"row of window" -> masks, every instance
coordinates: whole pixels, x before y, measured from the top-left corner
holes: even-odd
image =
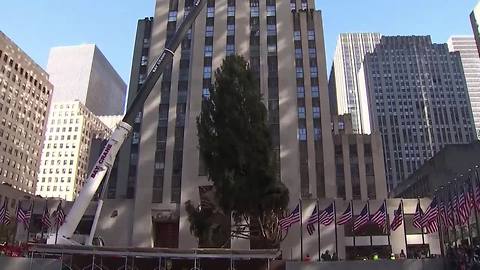
[[[52,90],[47,90],[42,84],[42,82],[39,82],[35,77],[34,72],[29,72],[25,70],[24,69],[19,63],[15,63],[13,59],[9,57],[7,53],[4,53],[1,49],[0,51],[0,59],[1,59],[3,55],[3,60],[6,65],[7,63],[9,67],[15,69],[15,71],[19,71],[19,74],[34,85],[36,87],[44,93],[50,95],[51,91]]]

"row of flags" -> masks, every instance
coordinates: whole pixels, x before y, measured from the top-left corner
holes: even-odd
[[[352,203],[349,203],[346,209],[337,221],[335,225],[344,225],[353,221],[353,231],[356,232],[368,224],[374,224],[383,229],[384,233],[387,233],[389,228],[393,231],[397,230],[404,222],[404,216],[403,201],[400,202],[398,209],[394,211],[394,216],[391,224],[388,223],[386,202],[385,200],[375,213],[371,215],[369,211],[369,201],[365,205],[358,216],[354,219]],[[438,206],[437,199],[434,198],[425,212],[423,212],[420,205],[420,201],[418,201],[415,214],[413,220],[413,226],[421,229],[425,229],[426,233],[433,233],[438,231],[438,216],[440,212]],[[315,230],[315,224],[327,226],[331,225],[335,218],[335,204],[332,203],[319,213],[317,205],[312,214],[307,220],[307,231],[311,236]],[[279,221],[279,225],[282,230],[287,231],[292,225],[301,221],[300,203],[291,214]]]
[[[65,221],[65,213],[62,207],[61,201],[58,205],[56,210],[50,215],[46,202],[43,214],[41,220],[42,224],[42,228],[46,228],[48,230],[52,225],[51,217],[52,219],[53,217],[55,225],[62,225]],[[20,223],[24,225],[25,229],[28,229],[30,225],[30,221],[32,216],[33,210],[33,202],[30,207],[31,208],[26,209],[22,208],[21,204],[19,203],[16,213],[16,219],[17,223]],[[5,199],[0,211],[0,224],[9,225],[11,222],[11,218],[8,209],[8,203]]]

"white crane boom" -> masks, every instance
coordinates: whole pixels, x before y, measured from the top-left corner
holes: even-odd
[[[66,217],[65,223],[61,225],[58,231],[58,238],[54,235],[50,236],[46,243],[51,244],[56,244],[79,245],[74,241],[70,240],[87,208],[98,189],[104,177],[109,175],[109,172],[113,166],[116,156],[124,142],[131,132],[133,123],[137,113],[141,110],[146,100],[159,79],[168,63],[172,61],[175,52],[190,29],[208,0],[195,0],[194,5],[166,46],[164,50],[155,63],[147,77],[144,84],[139,90],[137,95],[128,109],[122,121],[116,128],[97,161],[83,187]],[[101,197],[100,199],[89,238],[85,244],[91,245],[103,202]],[[104,187],[108,184],[105,180]]]

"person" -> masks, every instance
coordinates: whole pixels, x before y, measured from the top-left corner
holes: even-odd
[[[332,260],[334,261],[338,261],[338,255],[335,251],[332,256]]]
[[[326,250],[324,256],[323,254],[323,258],[321,258],[325,261],[331,261],[332,259],[331,255],[329,254],[329,250]]]
[[[406,255],[403,249],[402,249],[399,255],[400,259],[405,259],[406,257]]]
[[[304,259],[305,262],[310,262],[311,260],[311,258],[309,254],[307,253]]]

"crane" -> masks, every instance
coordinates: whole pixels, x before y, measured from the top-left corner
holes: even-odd
[[[167,43],[162,53],[156,60],[143,85],[139,90],[137,95],[127,110],[125,115],[122,120],[115,129],[87,178],[83,187],[68,214],[65,221],[58,230],[58,240],[55,235],[48,237],[47,244],[53,244],[78,245],[80,244],[70,239],[73,235],[82,217],[105,176],[108,176],[114,163],[116,156],[124,142],[130,134],[137,112],[141,110],[146,100],[161,76],[167,64],[171,62],[177,49],[207,2],[207,0],[195,0],[194,5],[175,33]],[[90,235],[85,244],[91,246],[103,203],[103,198],[101,197],[97,205],[97,209],[91,230]],[[104,181],[104,188],[108,181]]]

